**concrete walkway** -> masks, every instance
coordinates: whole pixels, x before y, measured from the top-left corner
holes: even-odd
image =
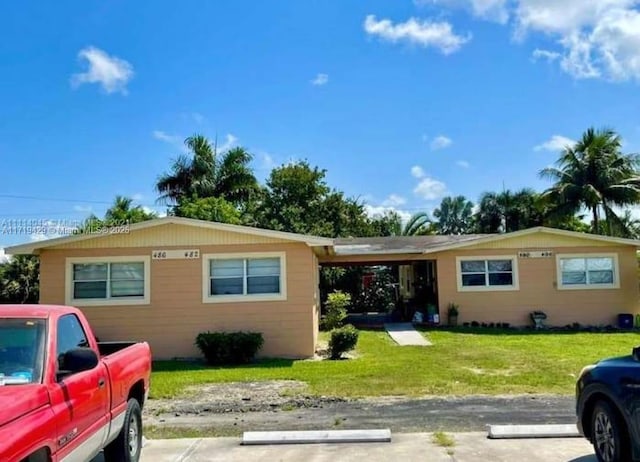
[[[391,443],[329,444],[311,444],[263,446],[241,446],[239,438],[220,438],[157,440],[150,440],[142,452],[141,462],[188,462],[223,461],[229,462],[274,461],[295,461],[320,462],[351,461],[385,462],[389,460],[444,462],[473,462],[482,461],[511,462],[520,460],[530,462],[596,462],[592,447],[585,439],[571,438],[567,439],[487,440],[486,432],[480,433],[453,433],[454,445],[450,448],[440,447],[433,443],[432,435],[427,433],[405,434],[393,434]]]
[[[400,346],[430,346],[431,344],[424,336],[417,332],[411,323],[385,323],[384,325],[385,329],[393,340]]]

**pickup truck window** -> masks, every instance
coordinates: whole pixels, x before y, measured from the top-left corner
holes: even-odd
[[[73,314],[63,315],[58,321],[57,336],[57,348],[56,352],[57,356],[59,369],[64,369],[63,365],[60,363],[65,353],[72,349],[80,347],[88,347],[89,343],[86,335],[77,317]]]
[[[7,385],[16,385],[41,382],[44,361],[45,333],[45,319],[11,318],[0,318],[0,386]]]

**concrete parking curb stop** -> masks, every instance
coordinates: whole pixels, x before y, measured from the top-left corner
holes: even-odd
[[[373,430],[344,430],[312,431],[277,431],[255,432],[244,432],[241,443],[243,445],[297,444],[341,443],[376,443],[391,442],[391,433],[390,429],[377,429]]]
[[[564,438],[579,437],[583,436],[579,432],[575,424],[559,424],[554,425],[489,425],[488,439],[510,439],[533,438]]]

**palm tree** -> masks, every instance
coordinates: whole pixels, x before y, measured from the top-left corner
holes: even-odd
[[[490,233],[511,232],[543,224],[543,213],[537,193],[531,189],[525,188],[515,192],[507,190],[500,193],[492,192],[487,192],[482,195],[479,204],[478,210],[475,216],[478,233]]]
[[[469,233],[471,229],[473,210],[473,203],[465,198],[463,195],[453,197],[447,197],[443,198],[440,207],[435,209],[433,213],[434,217],[438,219],[436,225],[439,234],[457,235]]]
[[[620,152],[621,138],[611,129],[596,130],[590,127],[575,145],[567,147],[562,151],[555,167],[549,167],[540,171],[540,176],[556,183],[542,194],[553,206],[553,212],[557,215],[573,215],[585,207],[593,215],[592,232],[601,233],[600,221],[602,213],[607,222],[607,233],[612,234],[612,224],[619,219],[613,210],[613,206],[627,206],[640,202],[640,177],[637,170],[640,163],[640,158],[635,154],[624,155]]]
[[[504,230],[504,201],[500,194],[495,192],[484,192],[480,199],[477,212],[475,216],[477,231],[481,233],[498,233]]]
[[[607,219],[607,229],[611,229],[611,235],[613,236],[634,239],[640,239],[640,219],[633,216],[630,210],[625,210],[622,216],[612,215],[609,219],[613,218],[613,220],[610,224]]]
[[[38,257],[29,255],[19,255],[11,258],[6,262],[0,265],[0,303],[37,303],[39,296],[39,261]]]
[[[432,222],[429,216],[426,212],[418,212],[411,217],[405,225],[403,229],[401,234],[405,236],[409,236],[431,234],[432,230],[431,226]]]
[[[249,165],[253,156],[243,148],[239,147],[233,148],[219,155],[206,137],[196,134],[185,140],[185,144],[190,151],[192,155],[181,155],[172,163],[171,172],[160,175],[156,183],[156,189],[160,195],[159,202],[177,205],[182,201],[199,198],[218,197],[226,200],[237,206],[247,202],[258,187],[257,181]]]
[[[157,216],[154,212],[145,210],[141,205],[133,206],[133,199],[121,196],[116,196],[114,203],[105,213],[104,221],[107,223],[116,224],[122,224],[127,223],[131,224],[156,218]]]

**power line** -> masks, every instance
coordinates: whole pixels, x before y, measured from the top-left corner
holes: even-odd
[[[78,203],[78,202],[95,204],[108,205],[112,204],[112,202],[80,199],[73,199],[55,198],[32,196],[21,195],[7,194],[0,194],[0,198],[18,199],[29,200],[35,200],[57,202],[65,202]]]
[[[40,201],[57,202],[62,202],[78,204],[86,204],[109,205],[113,205],[115,201],[104,201],[80,199],[59,198],[55,198],[38,196],[18,195],[12,194],[0,194],[0,199],[5,198],[9,199],[28,200]],[[160,208],[165,206],[155,203],[140,203],[134,200],[137,205]]]

